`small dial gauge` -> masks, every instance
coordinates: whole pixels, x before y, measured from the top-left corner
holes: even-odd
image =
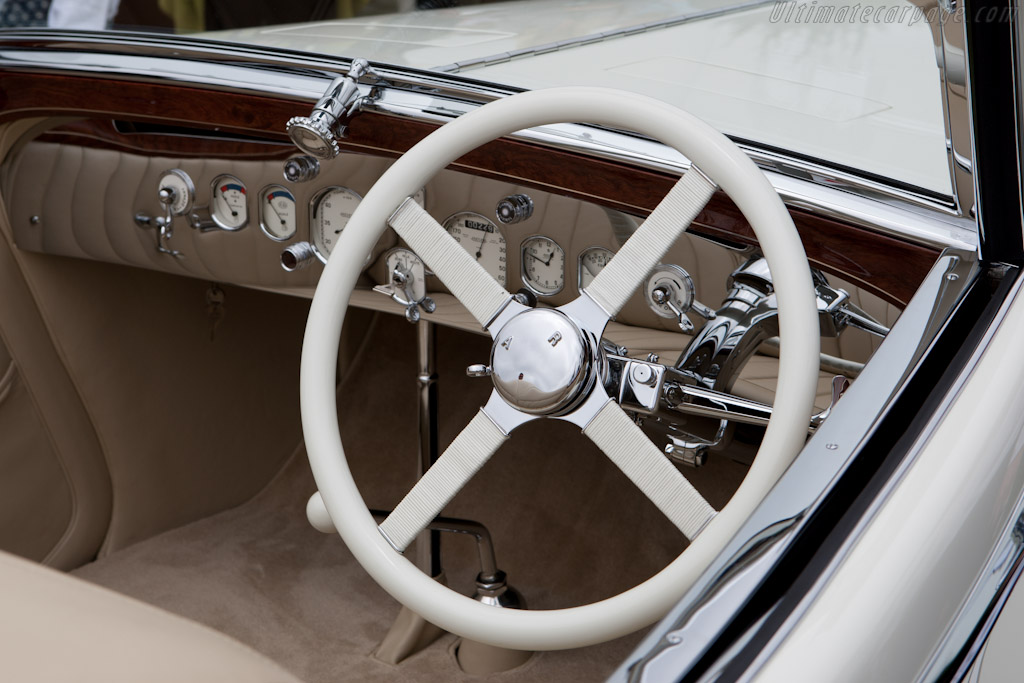
[[[400,303],[409,304],[421,302],[426,296],[425,266],[422,260],[413,252],[404,248],[395,248],[388,252],[385,260],[387,272],[392,284],[404,291],[403,299]]]
[[[608,249],[594,246],[587,249],[581,253],[578,263],[578,289],[582,292],[583,289],[589,286],[600,271],[606,266],[613,256],[613,252]]]
[[[318,257],[326,263],[333,248],[351,216],[362,199],[361,195],[348,188],[335,186],[324,189],[312,198],[310,222],[311,240]]]
[[[444,221],[444,227],[455,240],[480,263],[495,280],[504,287],[507,281],[506,270],[506,240],[494,223],[482,215],[471,212],[461,212],[453,215]]]
[[[212,195],[210,211],[213,221],[222,228],[229,231],[238,230],[245,226],[248,220],[247,199],[247,190],[240,180],[230,175],[222,175],[215,179],[212,188]]]
[[[188,174],[179,169],[171,169],[161,175],[158,184],[158,192],[166,189],[171,192],[173,200],[170,205],[171,215],[178,216],[187,214],[193,206],[195,194],[194,184]]]
[[[259,203],[260,215],[260,227],[267,236],[276,241],[285,241],[293,237],[296,232],[296,199],[287,189],[279,185],[270,185],[261,190]]]
[[[564,264],[565,258],[563,249],[555,242],[548,237],[540,236],[534,236],[526,239],[521,245],[522,265],[522,276],[524,285],[539,295],[552,295],[560,291],[564,285]]]

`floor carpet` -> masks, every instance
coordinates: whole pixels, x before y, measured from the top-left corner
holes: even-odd
[[[603,679],[628,655],[642,633],[584,649],[539,653],[518,669],[483,677],[462,673],[454,656],[457,638],[449,634],[397,665],[386,664],[372,656],[400,609],[366,574],[338,538],[313,531],[304,517],[304,503],[316,489],[302,450],[258,497],[242,506],[146,540],[77,570],[76,575],[216,628],[257,649],[309,682],[358,681],[591,681]],[[685,540],[606,458],[569,424],[542,420],[518,430],[443,513],[487,524],[495,541],[498,563],[532,608],[547,609],[586,603],[616,594],[653,575],[685,548]],[[392,508],[414,482],[416,470],[416,389],[413,327],[398,318],[382,316],[372,326],[370,341],[339,389],[339,421],[354,474],[367,504],[382,509]],[[487,361],[488,339],[449,330],[438,330],[441,443],[446,444],[462,429],[486,398],[490,382],[465,377],[466,364]],[[701,469],[684,472],[717,509],[725,504],[745,470],[721,457]],[[477,567],[472,539],[454,535],[443,540],[445,570],[453,590],[471,594]]]

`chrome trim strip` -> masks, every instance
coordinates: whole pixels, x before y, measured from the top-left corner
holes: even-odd
[[[258,53],[246,46],[197,41],[171,42],[165,38],[125,34],[118,43],[111,34],[0,31],[0,70],[40,73],[99,72],[109,77],[165,83],[172,82],[232,92],[268,94],[307,103],[315,102],[333,77],[347,67],[348,61],[270,50]],[[947,202],[846,173],[743,143],[742,147],[766,173],[787,204],[793,208],[830,217],[935,248],[976,249],[977,239],[973,221],[955,216],[951,199]],[[430,73],[373,65],[383,82],[361,87],[368,96],[372,89],[377,96],[367,110],[440,124],[519,89],[489,86],[451,75]],[[557,124],[519,132],[510,137],[550,147],[627,163],[650,170],[681,174],[691,167],[687,158],[659,142],[628,133],[578,124]],[[135,53],[152,50],[166,57]],[[67,53],[74,48],[90,50],[85,53]],[[50,49],[23,49],[26,44]]]
[[[970,108],[968,100],[969,80],[965,50],[966,38],[964,21],[955,21],[950,13],[951,7],[939,3],[940,14],[938,19],[930,23],[940,75],[943,114],[946,137],[946,150],[955,203],[960,215],[969,215],[975,211],[975,185],[973,171],[973,159],[974,155]]]
[[[607,40],[668,28],[698,20],[707,19],[753,9],[775,2],[777,0],[749,0],[740,4],[693,12],[657,21],[634,25],[615,30],[584,35],[579,37],[551,43],[477,58],[435,67],[430,70],[449,73],[458,73],[471,68],[508,62],[516,59],[555,52],[575,47],[588,45]]]
[[[810,512],[820,504],[903,390],[904,381],[921,362],[933,339],[980,270],[974,252],[948,250],[939,259],[864,371],[833,410],[837,417],[826,421],[810,440],[802,452],[714,562],[663,621],[655,627],[610,680],[617,681],[649,681],[674,680],[699,659],[751,593],[762,582],[805,524]]]

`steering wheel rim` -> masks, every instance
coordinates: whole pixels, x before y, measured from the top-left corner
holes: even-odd
[[[301,361],[300,396],[303,428],[311,467],[328,514],[355,558],[389,594],[429,621],[453,633],[497,646],[526,650],[566,649],[598,643],[638,630],[663,616],[691,585],[767,493],[802,447],[813,406],[818,369],[819,335],[812,281],[805,255],[793,222],[774,189],[747,156],[723,135],[690,114],[657,100],[613,89],[576,87],[531,91],[492,102],[443,126],[412,148],[381,177],[356,209],[333,251],[316,290],[306,328]],[[346,461],[338,424],[334,381],[339,341],[345,313],[365,255],[371,251],[402,199],[412,196],[438,171],[481,144],[516,131],[564,121],[577,121],[639,131],[679,150],[727,192],[750,223],[772,270],[779,310],[780,366],[775,406],[757,457],[733,498],[676,559],[650,579],[618,595],[588,605],[556,610],[507,610],[485,605],[441,586],[404,558],[381,532],[358,491]]]

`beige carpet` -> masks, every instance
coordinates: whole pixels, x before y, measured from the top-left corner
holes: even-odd
[[[313,531],[304,518],[304,503],[315,488],[302,451],[267,489],[247,504],[137,544],[76,571],[77,575],[214,627],[261,651],[311,683],[334,681],[468,681],[482,678],[461,673],[453,653],[456,637],[448,635],[395,667],[372,657],[400,607],[367,576],[338,538]],[[544,420],[519,429],[444,513],[477,520],[489,526],[495,541],[498,563],[533,608],[556,608],[593,601],[622,591],[655,573],[683,549],[685,542],[652,505],[572,425]],[[384,509],[394,506],[414,480],[416,464],[416,389],[413,327],[397,317],[381,316],[371,329],[372,339],[340,390],[339,419],[354,473],[368,504]],[[466,364],[487,361],[488,339],[449,330],[440,330],[441,439],[446,444],[469,420],[489,393],[489,381],[464,377]],[[590,681],[603,679],[629,652],[642,634],[585,649],[537,654],[521,668],[486,678],[503,681]],[[719,458],[701,470],[685,472],[716,508],[724,504],[744,472],[741,467]],[[452,588],[470,594],[476,569],[474,542],[465,536],[444,539],[445,568]]]

